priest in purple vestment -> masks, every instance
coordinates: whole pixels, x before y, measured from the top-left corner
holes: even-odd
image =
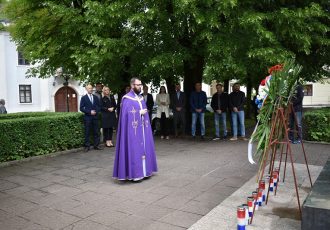
[[[130,83],[131,85],[131,91],[123,96],[121,103],[121,109],[117,131],[116,150],[114,165],[113,177],[119,180],[131,180],[136,181],[151,176],[153,172],[157,172],[157,164],[152,131],[150,121],[145,102],[142,96],[140,95],[142,86],[141,81],[137,78],[132,78]]]

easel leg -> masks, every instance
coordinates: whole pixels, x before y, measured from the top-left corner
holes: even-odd
[[[288,147],[288,152],[290,156],[291,163],[292,169],[294,180],[295,187],[297,198],[298,204],[300,215],[300,217],[302,217],[302,213],[301,210],[299,194],[298,189],[297,181],[295,171],[291,148],[288,135],[288,132],[285,132],[285,137],[287,141]],[[281,115],[283,119],[284,121],[285,119],[283,112],[284,111],[281,111]],[[288,127],[287,127],[286,123],[284,123],[285,129],[286,131]]]
[[[293,114],[294,118],[295,126],[294,126],[296,130],[295,131],[300,138],[302,148],[304,156],[305,163],[307,168],[308,173],[311,187],[312,187],[312,183],[309,167],[307,161],[307,159],[305,149],[303,144],[302,135],[302,131],[301,131],[299,126],[298,125],[298,119],[295,112],[292,103],[291,105],[291,110]]]

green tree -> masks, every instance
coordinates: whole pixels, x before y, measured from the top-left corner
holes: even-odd
[[[13,38],[30,62],[40,64],[29,72],[30,76],[46,77],[53,75],[57,67],[63,66],[67,73],[80,80],[110,82],[113,87],[119,88],[132,76],[140,76],[143,81],[158,84],[164,79],[170,87],[179,78],[184,79],[184,90],[189,94],[195,82],[204,80],[208,82],[212,80],[225,81],[237,79],[248,86],[249,92],[258,85],[261,79],[267,75],[267,67],[283,62],[287,58],[295,58],[297,62],[303,66],[302,76],[308,80],[315,80],[322,75],[322,66],[329,62],[329,8],[328,1],[322,0],[317,1],[297,0],[265,1],[248,0],[244,1],[232,0],[217,1],[213,0],[145,0],[137,1],[125,0],[99,1],[83,0],[69,1],[11,0],[4,11],[13,24],[9,29]]]
[[[209,57],[207,60],[204,73],[208,81],[216,79],[220,81],[236,78],[247,86],[248,93],[247,98],[251,98],[251,90],[253,86],[257,91],[260,80],[267,75],[267,67],[283,62],[286,58],[293,58],[304,67],[301,76],[306,80],[315,81],[324,76],[330,76],[321,67],[329,62],[329,5],[326,5],[327,1],[251,1],[240,1],[232,11],[230,16],[226,25],[225,33],[218,32],[213,34],[212,39],[209,44]]]

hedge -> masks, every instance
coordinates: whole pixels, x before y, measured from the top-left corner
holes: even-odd
[[[1,114],[0,115],[0,121],[6,119],[13,119],[22,118],[33,117],[50,116],[54,116],[58,115],[58,113],[50,112],[21,112],[17,113]]]
[[[18,113],[16,114],[8,114],[0,116],[0,162],[6,161],[17,160],[31,156],[42,155],[58,151],[65,150],[82,146],[84,135],[82,113]]]
[[[311,110],[304,113],[303,120],[303,138],[306,140],[313,141],[326,142],[330,143],[330,108],[325,108],[321,109]]]

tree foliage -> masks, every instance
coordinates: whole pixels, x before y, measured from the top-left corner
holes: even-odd
[[[267,67],[283,62],[287,58],[295,58],[297,62],[303,66],[302,75],[306,80],[317,80],[323,73],[321,67],[329,62],[329,8],[328,1],[286,0],[277,1],[235,0],[141,0],[137,1],[125,0],[102,0],[98,1],[86,0],[66,1],[12,0],[6,5],[5,14],[13,22],[9,30],[13,38],[28,59],[33,63],[39,64],[30,70],[29,76],[47,77],[54,74],[56,68],[63,66],[66,72],[77,79],[94,82],[99,81],[112,83],[113,87],[119,87],[126,80],[124,76],[140,76],[144,81],[159,84],[160,80],[174,81],[182,77],[186,83],[203,79],[208,82],[212,80],[240,79],[244,83],[255,85],[266,75]]]

